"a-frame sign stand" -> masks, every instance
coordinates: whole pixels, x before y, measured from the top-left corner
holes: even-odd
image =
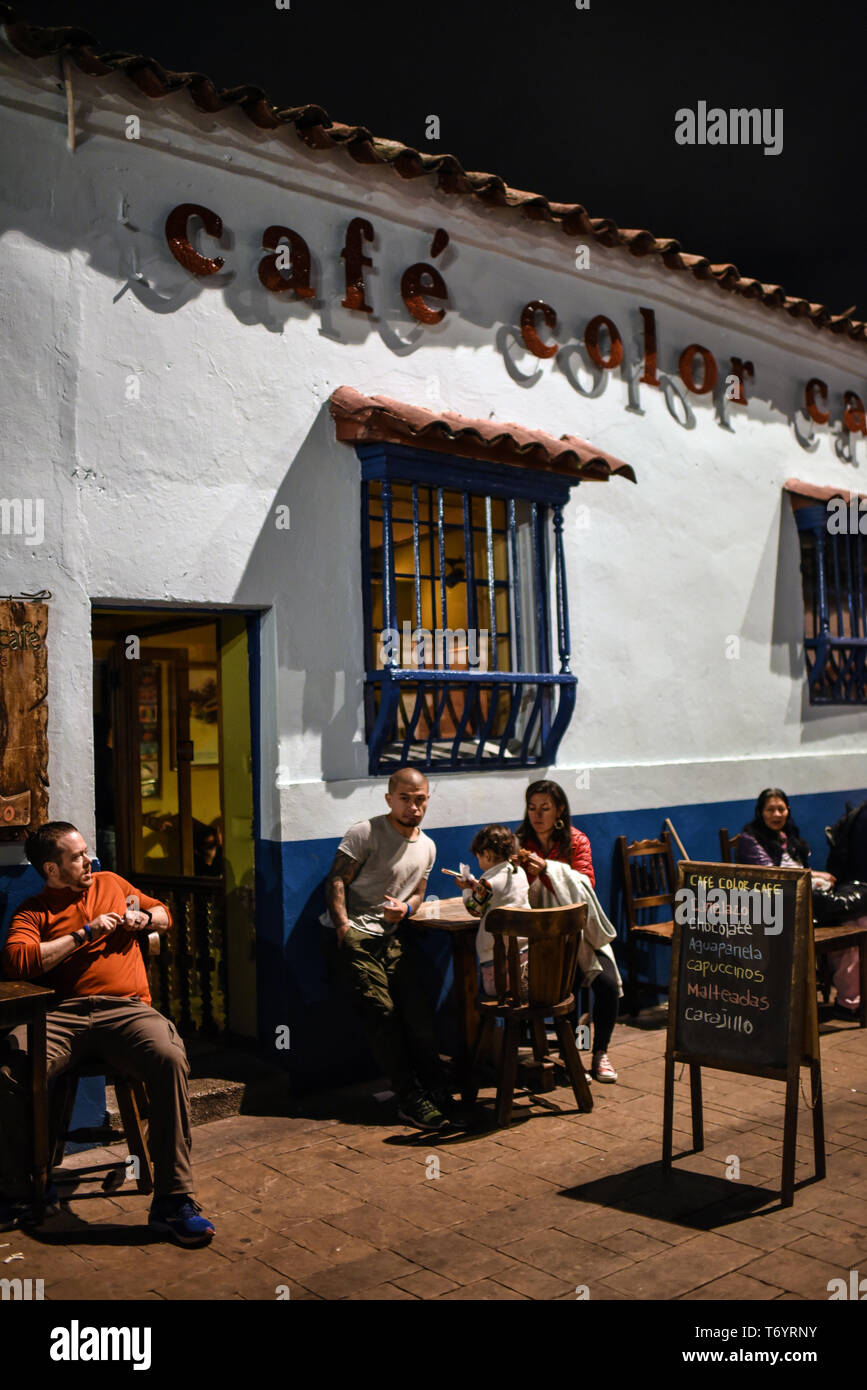
[[[814,1156],[816,1179],[825,1177],[824,1126],[813,942],[811,881],[808,871],[734,866],[738,879],[765,891],[778,891],[787,879],[795,879],[794,915],[788,913],[779,936],[755,936],[766,956],[791,949],[791,960],[783,959],[783,972],[774,979],[772,970],[765,976],[771,1010],[785,1010],[785,1061],[773,1064],[761,1057],[762,1039],[738,1034],[742,1056],[714,1055],[715,1032],[707,1030],[707,1045],[696,1049],[694,1040],[684,1043],[684,1016],[688,1011],[689,974],[684,968],[692,943],[683,940],[691,925],[675,921],[673,931],[670,994],[665,1063],[663,1127],[663,1169],[669,1173],[672,1165],[675,1067],[682,1062],[689,1065],[693,1150],[700,1151],[704,1148],[701,1066],[783,1081],[786,1087],[781,1186],[781,1205],[792,1206],[794,1198],[798,1103],[801,1067],[809,1068],[810,1078]],[[733,866],[685,861],[679,867],[678,890],[702,877],[711,883],[733,875]]]

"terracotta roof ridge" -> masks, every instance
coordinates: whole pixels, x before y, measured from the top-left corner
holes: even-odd
[[[794,510],[798,510],[799,506],[809,502],[826,502],[833,498],[843,498],[847,503],[854,499],[867,499],[867,494],[848,488],[840,486],[814,484],[795,478],[788,478],[783,485],[783,490],[788,493]]]
[[[402,178],[435,177],[439,192],[475,199],[480,204],[515,212],[528,221],[558,223],[563,234],[592,236],[605,247],[625,249],[637,257],[658,255],[667,270],[689,271],[699,280],[713,280],[721,290],[760,300],[767,309],[783,309],[794,318],[808,318],[815,327],[862,342],[867,341],[867,323],[851,318],[854,308],[835,315],[823,305],[787,294],[782,287],[743,276],[732,263],[713,263],[706,257],[682,251],[676,238],[658,236],[645,229],[622,229],[610,218],[592,218],[582,205],[553,202],[542,194],[510,187],[499,175],[482,171],[467,171],[453,154],[420,151],[399,141],[375,136],[365,127],[334,122],[323,108],[312,103],[278,109],[255,83],[220,89],[204,73],[176,73],[146,55],[114,51],[97,51],[97,42],[88,31],[72,26],[50,28],[26,23],[8,3],[0,3],[0,20],[10,46],[25,56],[35,60],[66,53],[86,75],[103,77],[119,69],[147,95],[155,100],[186,88],[195,107],[213,114],[237,105],[258,128],[275,129],[283,125],[294,128],[299,138],[314,150],[342,147],[359,163],[386,163]]]
[[[408,404],[384,395],[366,396],[354,387],[342,386],[333,390],[330,400],[331,414],[338,427],[338,438],[346,441],[387,440],[394,442],[423,441],[425,446],[441,448],[443,438],[456,442],[460,451],[468,436],[477,441],[474,447],[481,458],[498,456],[504,462],[523,462],[527,459],[572,475],[577,480],[607,480],[612,473],[636,482],[634,470],[630,465],[575,435],[563,435],[558,439],[544,430],[483,418],[471,418],[445,408],[438,410]]]

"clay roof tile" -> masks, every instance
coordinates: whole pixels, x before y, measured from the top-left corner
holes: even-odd
[[[558,439],[548,433],[509,422],[503,423],[489,419],[471,418],[446,410],[435,411],[380,395],[369,397],[348,386],[342,386],[332,393],[330,406],[339,439],[349,442],[380,440],[395,443],[410,443],[436,449],[445,441],[455,445],[460,455],[499,462],[528,464],[570,476],[575,480],[606,480],[613,474],[637,481],[630,465],[574,435],[565,435]]]
[[[470,198],[487,207],[519,214],[525,221],[553,223],[568,237],[591,236],[606,247],[623,249],[636,256],[659,256],[663,265],[671,271],[688,271],[699,280],[714,280],[721,289],[810,320],[815,326],[863,343],[867,334],[867,324],[851,317],[853,310],[835,315],[822,305],[788,295],[782,288],[745,277],[731,264],[712,265],[706,257],[684,253],[674,238],[658,237],[646,230],[620,229],[612,219],[590,217],[581,205],[555,202],[540,194],[509,187],[500,176],[483,171],[465,171],[454,155],[433,155],[396,141],[374,137],[367,128],[333,123],[324,109],[313,104],[277,110],[258,87],[247,85],[219,90],[205,74],[172,72],[145,55],[97,51],[96,42],[87,31],[72,26],[52,28],[27,24],[7,3],[0,3],[0,19],[10,46],[29,59],[39,60],[59,55],[69,58],[83,73],[99,78],[120,71],[150,98],[158,99],[185,89],[196,108],[214,114],[237,106],[259,129],[291,128],[313,150],[343,147],[356,162],[389,166],[402,178],[431,177],[433,186],[452,196]]]

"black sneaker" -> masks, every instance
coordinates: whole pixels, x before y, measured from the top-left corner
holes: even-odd
[[[17,1228],[23,1224],[31,1214],[30,1202],[25,1199],[10,1198],[0,1194],[0,1232],[6,1232]]]
[[[405,1123],[426,1131],[438,1131],[448,1127],[448,1121],[428,1093],[418,1090],[405,1093],[399,1100],[398,1115]]]
[[[435,1106],[446,1118],[450,1118],[455,1110],[457,1105],[452,1093],[448,1088],[443,1087],[430,1088],[429,1094]]]
[[[10,1198],[0,1194],[0,1231],[6,1231],[25,1226],[33,1226],[37,1224],[31,1200]],[[44,1192],[44,1217],[56,1216],[59,1210],[59,1195],[55,1185],[51,1182]]]
[[[149,1228],[168,1233],[180,1244],[187,1246],[196,1246],[206,1244],[213,1238],[215,1231],[213,1224],[201,1215],[201,1208],[188,1193],[156,1198],[151,1206],[148,1223]]]

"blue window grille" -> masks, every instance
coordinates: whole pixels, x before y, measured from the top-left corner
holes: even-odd
[[[570,670],[570,643],[563,544],[563,509],[575,480],[508,465],[498,466],[393,444],[357,444],[362,472],[362,526],[365,645],[365,714],[371,776],[385,774],[404,764],[439,772],[552,765],[575,706],[577,680]],[[551,557],[552,551],[556,634],[552,634]],[[558,669],[553,670],[552,639],[555,635]]]
[[[824,504],[800,507],[795,513],[800,542],[805,618],[805,652],[810,703],[820,705],[839,704],[858,705],[867,703],[867,607],[864,602],[867,585],[867,539],[858,532],[835,534],[828,531],[829,512]]]

